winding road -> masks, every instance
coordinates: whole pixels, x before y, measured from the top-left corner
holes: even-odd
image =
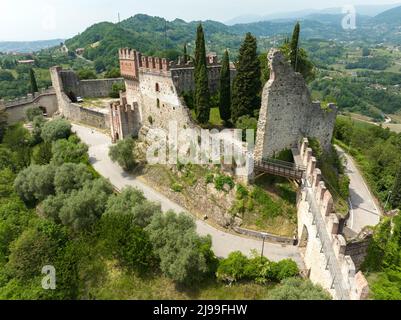
[[[94,167],[101,175],[110,180],[113,185],[120,190],[126,187],[131,186],[143,191],[147,199],[152,201],[161,203],[163,211],[173,210],[180,213],[187,212],[184,208],[173,202],[166,197],[134,177],[124,172],[118,165],[113,163],[108,155],[109,148],[111,144],[111,139],[108,135],[87,127],[81,125],[73,124],[73,130],[89,147],[89,151],[90,161]],[[260,253],[262,249],[262,241],[239,236],[219,230],[200,220],[196,220],[197,231],[201,236],[211,235],[213,244],[213,250],[218,257],[227,257],[232,251],[241,251],[243,254],[250,255],[253,249]],[[293,259],[302,269],[303,263],[298,248],[294,246],[288,246],[265,242],[264,251],[264,255],[272,261],[278,261],[289,258]]]
[[[350,217],[346,226],[357,234],[366,226],[375,226],[380,222],[381,212],[363,177],[351,156],[346,154],[344,150],[337,146],[336,147],[337,151],[341,157],[345,157],[345,173],[350,177],[350,204],[351,210]]]

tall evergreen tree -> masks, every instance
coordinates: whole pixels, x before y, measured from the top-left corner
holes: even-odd
[[[184,48],[183,53],[184,54],[183,57],[184,60],[183,60],[185,64],[188,62],[187,46],[187,44],[184,44]]]
[[[396,178],[392,192],[391,203],[394,209],[395,208],[400,208],[401,210],[401,163],[399,169],[397,176],[396,177]]]
[[[220,101],[219,105],[220,115],[221,119],[225,122],[228,122],[231,118],[231,86],[230,65],[229,54],[227,50],[226,50],[223,58],[220,79]]]
[[[30,77],[31,89],[31,93],[34,94],[36,92],[38,92],[38,86],[36,80],[35,74],[33,69],[31,67],[30,72]]]
[[[197,30],[196,48],[195,55],[195,71],[194,75],[195,79],[195,105],[196,117],[199,123],[204,124],[208,123],[210,116],[210,95],[208,81],[208,75],[206,57],[206,52],[204,34],[202,25],[200,24]]]
[[[291,64],[296,72],[297,70],[298,72],[298,64],[299,44],[300,30],[300,26],[299,22],[297,22],[294,28],[294,29],[291,42],[290,43],[290,54]]]
[[[234,78],[232,101],[232,119],[234,123],[242,116],[247,115],[253,117],[255,112],[260,106],[261,76],[261,68],[257,53],[257,42],[255,37],[250,33],[248,33],[239,51],[239,59],[237,65],[237,75],[235,79]]]

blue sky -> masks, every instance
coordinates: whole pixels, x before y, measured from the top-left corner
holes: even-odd
[[[223,22],[240,15],[249,14],[265,15],[278,12],[294,11],[306,9],[319,9],[335,7],[351,4],[361,4],[366,5],[373,4],[400,3],[401,0],[302,0],[213,0],[112,0],[0,0],[0,41],[11,40],[17,41],[50,39],[57,38],[68,38],[82,31],[94,23],[102,21],[116,22],[119,12],[122,20],[138,13],[144,13],[164,17],[170,20],[180,18],[187,21],[211,19]]]

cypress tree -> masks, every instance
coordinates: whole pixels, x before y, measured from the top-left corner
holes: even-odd
[[[184,44],[184,53],[183,51],[184,55],[183,58],[184,60],[185,65],[188,61],[187,46],[188,45]]]
[[[239,51],[239,60],[237,64],[237,75],[234,80],[232,102],[232,119],[235,124],[240,116],[248,115],[254,118],[254,111],[260,108],[261,75],[261,69],[259,59],[257,53],[257,42],[255,37],[250,33],[248,33]]]
[[[229,55],[227,50],[226,50],[223,58],[220,79],[220,101],[219,105],[220,115],[221,119],[225,122],[229,121],[231,117],[231,87],[230,66]]]
[[[299,22],[297,22],[294,28],[294,29],[291,42],[290,43],[290,56],[291,64],[296,72],[298,68],[298,58],[299,46],[300,26]]]
[[[204,124],[208,123],[210,116],[210,95],[208,81],[208,75],[206,57],[206,52],[204,34],[203,29],[201,23],[197,30],[196,48],[195,55],[195,69],[194,73],[195,81],[195,105],[196,117],[199,123]]]
[[[395,180],[394,186],[392,192],[391,199],[391,203],[394,209],[395,208],[400,208],[401,210],[401,163],[399,169],[399,170]]]
[[[31,89],[31,93],[34,94],[36,92],[38,92],[38,88],[35,75],[34,71],[31,67],[30,72],[30,77]]]

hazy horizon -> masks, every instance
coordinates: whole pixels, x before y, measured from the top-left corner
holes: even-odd
[[[26,0],[15,1],[6,0],[1,3],[0,24],[0,41],[30,41],[56,39],[67,39],[83,31],[95,23],[105,21],[118,22],[118,13],[123,20],[140,13],[161,17],[171,20],[178,18],[186,21],[213,20],[219,21],[224,23],[239,16],[248,15],[256,15],[260,16],[281,13],[313,9],[317,10],[340,7],[349,4],[366,6],[371,5],[401,4],[401,0],[386,0],[384,4],[378,0],[328,0],[318,1],[306,0],[301,2],[292,0],[281,0],[280,2],[268,0],[249,0],[240,3],[227,0],[214,0],[209,7],[206,1],[191,1],[189,6],[188,1],[176,0],[165,1],[161,0],[150,0],[142,2],[135,2],[127,0],[121,0],[117,2],[109,0],[88,0],[84,1],[72,0],[68,1],[62,0],[49,1],[45,0],[38,0],[34,2]]]

